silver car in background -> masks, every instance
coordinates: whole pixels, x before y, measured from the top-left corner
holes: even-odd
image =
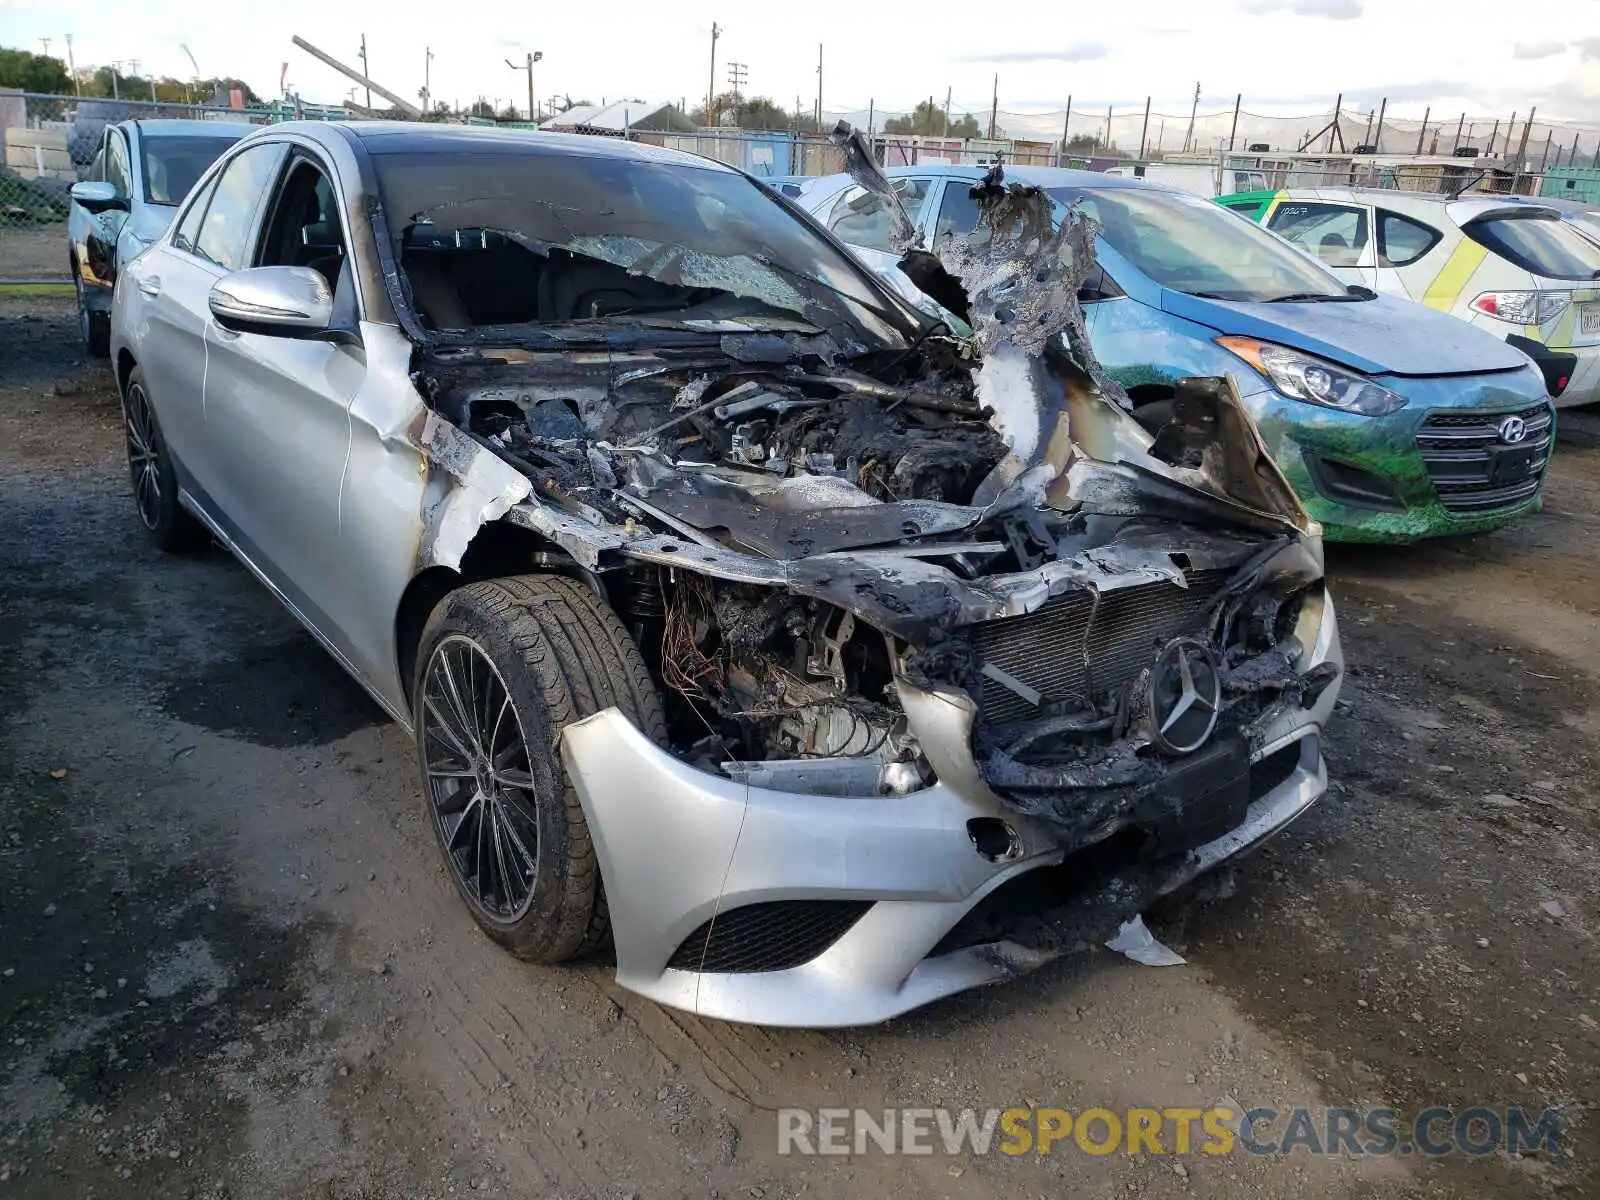
[[[204,176],[168,232],[123,273],[111,337],[136,508],[155,545],[173,552],[223,542],[415,739],[424,809],[455,887],[483,931],[520,958],[555,963],[613,944],[618,983],[666,1004],[729,1019],[794,1026],[870,1023],[1109,937],[1145,903],[1285,826],[1325,790],[1319,731],[1337,695],[1342,658],[1319,540],[1226,381],[1188,380],[1166,428],[1150,435],[1120,406],[1093,365],[1061,350],[1089,250],[1078,221],[1041,246],[998,236],[950,275],[967,283],[973,338],[959,340],[896,299],[811,220],[749,177],[709,161],[628,142],[430,125],[282,124],[245,138]],[[1008,229],[1031,198],[996,190],[995,227]]]
[[[102,126],[98,142],[70,192],[68,223],[69,255],[83,340],[90,354],[103,357],[107,352],[112,295],[120,265],[131,261],[165,231],[178,206],[198,179],[223,152],[254,128],[248,124],[192,120],[130,120]]]

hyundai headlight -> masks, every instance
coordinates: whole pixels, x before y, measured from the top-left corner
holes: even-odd
[[[1319,358],[1280,345],[1251,338],[1229,336],[1217,339],[1219,344],[1247,362],[1271,382],[1278,391],[1297,400],[1327,408],[1378,417],[1393,412],[1407,404],[1403,396],[1373,381],[1370,377]]]

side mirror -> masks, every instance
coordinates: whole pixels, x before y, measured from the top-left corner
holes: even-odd
[[[208,300],[210,311],[219,325],[235,332],[304,339],[328,339],[333,312],[333,294],[322,274],[307,267],[268,266],[247,269],[227,274],[212,287]]]
[[[108,182],[98,181],[85,181],[73,184],[70,189],[70,195],[73,201],[92,214],[97,214],[109,211],[129,211],[128,199],[119,195],[114,185]]]

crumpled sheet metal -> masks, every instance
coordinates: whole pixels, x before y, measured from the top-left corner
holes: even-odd
[[[887,244],[894,253],[903,253],[912,247],[916,237],[915,228],[899,197],[879,166],[864,135],[845,121],[840,121],[830,135],[830,142],[844,154],[844,171],[866,190],[879,196],[887,204],[891,225]]]

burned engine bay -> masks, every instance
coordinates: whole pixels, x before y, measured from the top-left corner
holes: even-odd
[[[868,796],[911,792],[934,781],[901,702],[908,691],[962,695],[977,711],[971,742],[980,777],[1009,805],[1047,821],[1067,843],[1184,796],[1167,785],[1190,754],[1244,753],[1273,715],[1309,704],[1332,680],[1333,667],[1302,673],[1296,630],[1303,606],[1321,603],[1321,539],[1268,454],[1229,380],[1186,380],[1159,413],[1135,415],[1126,394],[1101,372],[1088,347],[1076,290],[1092,264],[1093,222],[1078,213],[1058,214],[1042,191],[1006,182],[999,167],[973,191],[984,217],[976,234],[930,249],[902,244],[904,270],[972,326],[969,338],[935,325],[908,347],[872,353],[823,333],[736,328],[618,348],[543,349],[446,341],[418,349],[414,378],[432,413],[424,439],[434,469],[467,492],[485,453],[516,470],[520,486],[474,496],[470,523],[499,518],[543,534],[552,548],[540,565],[588,579],[635,637],[666,704],[672,753],[701,769],[781,790]],[[1179,666],[1186,695],[1216,683],[1208,722],[1185,741],[1156,678],[1163,655]],[[856,133],[836,133],[852,173],[899,205]],[[431,517],[437,560],[457,565],[466,534],[442,505]]]

